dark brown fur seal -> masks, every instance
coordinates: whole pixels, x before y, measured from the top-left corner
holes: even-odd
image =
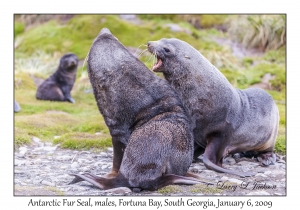
[[[94,94],[99,109],[103,116],[112,136],[113,146],[113,168],[111,173],[105,177],[99,177],[89,173],[74,175],[75,177],[71,184],[84,180],[93,184],[102,189],[106,189],[118,187],[127,187],[140,190],[141,189],[154,190],[170,184],[195,184],[201,182],[194,178],[185,176],[192,161],[193,153],[193,137],[189,119],[181,102],[174,90],[163,80],[156,76],[141,62],[134,56],[112,35],[108,29],[103,28],[95,40],[90,50],[88,60],[88,71]]]
[[[77,55],[69,53],[71,54],[66,54],[60,59],[60,63],[58,69],[47,79],[38,87],[36,95],[36,98],[41,100],[60,101],[67,101],[75,104],[75,100],[71,97],[70,93],[73,87],[76,77],[77,68],[78,64],[78,60]]]
[[[207,168],[215,170],[219,172],[224,172],[244,176],[253,175],[250,173],[245,173],[228,170],[221,167],[223,158],[229,154],[252,151],[258,153],[258,158],[264,165],[268,165],[277,161],[273,153],[278,127],[279,120],[278,109],[274,101],[270,95],[262,89],[254,88],[249,88],[244,90],[240,90],[233,87],[218,69],[214,66],[195,49],[186,42],[174,38],[172,39],[164,39],[148,42],[148,50],[156,56],[158,61],[153,68],[154,71],[163,72],[165,78],[176,91],[190,115],[194,123],[194,139],[198,146],[195,146],[195,157],[204,152],[204,157],[203,161]]]

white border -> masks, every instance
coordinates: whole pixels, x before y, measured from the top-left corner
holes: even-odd
[[[117,1],[113,0],[105,1],[59,1],[55,0],[49,1],[41,1],[33,0],[29,1],[19,0],[11,0],[1,4],[1,36],[0,40],[1,44],[1,81],[0,94],[2,101],[0,110],[1,128],[1,178],[1,208],[5,209],[22,207],[22,209],[32,208],[26,206],[30,199],[29,197],[13,197],[13,100],[13,13],[114,13],[116,14],[123,13],[222,13],[226,14],[231,13],[287,13],[287,114],[287,177],[287,197],[233,197],[227,198],[222,196],[209,198],[210,197],[197,197],[201,200],[205,200],[209,199],[214,200],[221,198],[224,200],[248,200],[249,198],[255,200],[270,200],[274,203],[272,209],[283,209],[289,206],[298,206],[299,192],[300,188],[299,181],[296,177],[299,176],[300,170],[297,161],[298,148],[300,140],[297,135],[297,131],[300,123],[297,122],[300,110],[299,83],[300,74],[299,61],[299,17],[296,4],[286,1],[268,0],[236,1],[217,1],[213,0],[207,1],[166,1],[158,0],[146,1]],[[78,197],[65,197],[75,201]],[[51,200],[51,197],[41,197],[45,200]],[[148,200],[148,197],[142,197],[138,200]],[[159,200],[163,200],[166,198],[160,197],[153,198]],[[54,199],[63,199],[64,197],[54,197]],[[129,207],[122,207],[122,209],[133,209]],[[111,198],[117,201],[119,197]],[[203,207],[195,207],[194,208],[200,209]],[[221,208],[224,209],[233,209],[231,208]],[[34,197],[35,200],[40,197]],[[84,207],[78,207],[79,210]],[[155,209],[150,207],[146,209]],[[43,207],[46,208],[54,208],[52,207]],[[94,200],[98,198],[93,197]]]

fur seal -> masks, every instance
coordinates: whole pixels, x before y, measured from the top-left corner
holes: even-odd
[[[85,180],[93,184],[101,189],[106,189],[118,187],[126,187],[133,188],[135,192],[143,189],[154,190],[170,184],[196,184],[202,182],[186,172],[192,162],[193,154],[193,136],[189,120],[186,111],[176,93],[168,84],[165,80],[161,79],[153,74],[145,65],[129,52],[107,28],[103,28],[95,39],[90,50],[88,58],[88,73],[93,89],[94,94],[99,110],[103,116],[112,137],[113,149],[113,165],[112,172],[105,177],[99,177],[89,173],[81,174],[70,174],[76,177],[70,184]]]
[[[278,130],[279,118],[278,109],[273,99],[266,91],[256,88],[249,88],[244,90],[240,90],[233,87],[221,72],[214,66],[200,53],[189,44],[181,40],[173,38],[169,39],[164,38],[158,41],[152,41],[148,42],[148,51],[156,56],[157,60],[153,67],[153,71],[158,72],[163,72],[165,78],[176,91],[189,113],[194,125],[193,133],[196,145],[194,157],[204,152],[204,157],[203,161],[207,168],[222,172],[244,176],[254,175],[251,173],[244,173],[228,170],[221,167],[223,158],[229,154],[241,152],[256,152],[260,161],[264,165],[268,165],[274,163],[276,159],[273,151]]]
[[[14,112],[20,112],[21,108],[19,104],[18,104],[16,100],[14,100]]]
[[[41,100],[60,101],[67,101],[75,104],[75,100],[71,97],[70,93],[73,87],[76,77],[77,68],[78,64],[78,59],[76,55],[71,53],[67,53],[69,54],[65,54],[60,60],[60,63],[58,69],[47,79],[38,87],[36,95],[36,98]]]

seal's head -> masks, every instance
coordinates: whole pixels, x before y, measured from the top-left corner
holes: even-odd
[[[130,63],[133,65],[138,65],[135,58],[117,38],[111,33],[109,29],[103,28],[94,40],[88,55],[88,71],[91,74],[97,74],[99,79],[106,80],[110,75],[118,76],[112,72],[118,71],[119,73],[123,69],[124,65],[128,65]]]
[[[198,53],[194,48],[187,43],[178,39],[173,38],[169,39],[164,38],[158,41],[149,41],[147,45],[148,49],[149,52],[156,56],[157,60],[152,69],[153,71],[158,72],[162,72],[166,74],[174,74],[178,68],[182,70],[184,68],[183,64],[186,64],[188,66],[191,61],[191,59],[195,53]]]
[[[63,69],[67,71],[76,71],[77,69],[78,63],[78,59],[76,55],[72,53],[67,53],[69,54],[65,54],[60,60],[60,65],[59,65],[61,69]]]

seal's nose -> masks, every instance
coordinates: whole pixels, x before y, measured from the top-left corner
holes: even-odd
[[[110,30],[106,28],[104,28],[100,31],[99,35],[107,33],[107,34],[111,34]]]

